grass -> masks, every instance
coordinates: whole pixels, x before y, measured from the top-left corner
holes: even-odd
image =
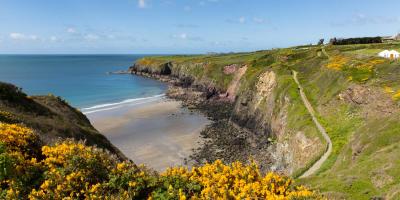
[[[321,143],[321,151],[317,152],[294,171],[292,175],[296,177],[304,171],[324,152],[325,142],[317,130],[301,100],[290,73],[292,69],[298,71],[300,81],[309,100],[317,112],[318,118],[326,129],[333,143],[333,152],[315,176],[300,181],[320,190],[332,198],[367,199],[378,196],[396,199],[400,198],[400,159],[395,155],[400,155],[400,119],[398,111],[393,107],[394,114],[387,116],[381,116],[368,105],[354,105],[348,102],[338,99],[338,95],[353,85],[358,85],[371,89],[383,89],[390,87],[393,92],[379,97],[381,99],[390,98],[400,92],[400,61],[394,61],[378,58],[377,53],[385,49],[391,49],[400,50],[400,43],[385,43],[381,44],[346,45],[340,46],[311,46],[245,53],[213,55],[179,56],[156,57],[157,62],[172,61],[189,68],[184,71],[201,80],[208,80],[223,88],[227,87],[232,78],[223,74],[223,67],[232,64],[248,64],[248,70],[241,80],[239,94],[244,95],[254,93],[254,87],[258,80],[259,75],[266,71],[276,72],[277,86],[274,91],[275,105],[273,112],[274,117],[283,111],[285,97],[290,98],[290,104],[287,108],[286,139],[290,140],[297,131],[301,131],[309,138],[318,138]],[[374,174],[385,174],[393,180],[380,186]],[[193,63],[206,63],[208,67],[204,69],[194,67]],[[267,102],[263,101],[262,109],[268,110]],[[371,108],[367,119],[362,113]],[[393,99],[400,107],[400,100]]]
[[[400,152],[400,137],[398,134],[400,128],[400,124],[394,115],[393,117],[386,118],[370,121],[360,126],[354,131],[353,135],[342,148],[337,156],[337,160],[333,167],[329,167],[329,171],[326,171],[312,178],[300,182],[307,183],[324,192],[330,191],[334,191],[350,199],[368,199],[375,196],[385,197],[386,196],[391,196],[396,200],[400,195],[400,191],[398,187],[399,183],[397,178],[400,177],[400,163],[397,158]],[[360,150],[356,156],[352,150],[356,146],[360,146]],[[382,179],[380,184],[376,179]]]
[[[349,141],[352,134],[355,130],[361,123],[362,120],[357,117],[353,116],[352,108],[348,105],[338,105],[338,107],[330,108],[336,111],[331,110],[326,113],[331,113],[318,118],[323,127],[324,126],[328,134],[332,141],[333,146],[332,153],[325,163],[321,167],[318,174],[323,172],[333,167],[339,155],[342,151],[344,147]],[[339,114],[340,118],[337,117]]]

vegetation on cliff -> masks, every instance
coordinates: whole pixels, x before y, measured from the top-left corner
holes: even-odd
[[[320,189],[329,197],[335,199],[366,199],[375,198],[398,199],[400,195],[398,170],[400,166],[398,160],[400,141],[398,135],[400,124],[400,61],[378,58],[377,53],[385,49],[400,49],[400,43],[384,43],[332,46],[305,46],[246,53],[210,55],[148,57],[138,61],[131,69],[133,73],[149,73],[157,77],[161,68],[167,63],[171,70],[169,77],[191,80],[191,88],[203,90],[217,89],[213,96],[205,102],[227,102],[227,92],[236,73],[225,73],[227,68],[247,66],[247,69],[235,90],[232,113],[230,113],[229,120],[253,132],[254,136],[267,141],[270,146],[267,150],[273,152],[269,163],[264,163],[273,169],[297,177],[322,155],[327,146],[316,129],[300,98],[298,89],[291,75],[292,70],[297,71],[301,85],[315,110],[319,120],[326,129],[333,143],[333,152],[317,173],[310,178],[299,180],[304,184]],[[217,160],[219,154],[212,154]],[[260,149],[258,153],[262,153],[266,150]],[[258,146],[254,145],[255,153]]]
[[[44,96],[28,96],[22,92],[20,88],[10,84],[0,82],[0,121],[10,123],[23,123],[30,127],[34,128],[41,140],[46,144],[53,144],[60,140],[68,138],[72,138],[78,141],[80,140],[85,141],[87,145],[94,145],[107,150],[116,155],[121,159],[125,159],[125,156],[115,147],[108,141],[106,137],[99,133],[90,123],[86,116],[76,109],[72,107],[64,100],[51,94]]]
[[[35,131],[21,124],[0,123],[0,199],[7,199],[182,199],[252,199],[256,198],[269,199],[301,199],[318,198],[313,192],[302,186],[295,186],[291,179],[272,173],[262,176],[259,171],[256,164],[243,165],[239,162],[226,165],[219,161],[190,169],[176,167],[168,169],[163,174],[158,174],[142,166],[138,166],[130,162],[120,161],[114,156],[96,147],[92,147],[69,140],[61,142],[51,146],[43,145]]]
[[[203,99],[197,106],[211,110],[214,105],[223,105],[215,107],[216,118],[223,118],[202,135],[211,141],[204,146],[207,156],[202,160],[211,162],[189,170],[182,168],[173,168],[159,175],[144,167],[121,161],[101,148],[118,155],[118,151],[92,127],[84,115],[69,106],[62,100],[53,96],[29,97],[13,86],[0,83],[0,133],[7,133],[1,136],[0,163],[3,169],[0,173],[2,193],[3,197],[58,198],[70,196],[92,199],[103,197],[117,198],[205,198],[264,197],[268,194],[272,198],[280,198],[271,194],[284,191],[283,199],[311,195],[309,190],[292,183],[291,179],[271,174],[262,176],[255,164],[241,165],[234,157],[225,155],[238,155],[241,162],[246,163],[249,156],[253,156],[263,172],[274,170],[295,178],[300,175],[319,158],[326,148],[326,144],[317,130],[301,100],[297,86],[292,77],[292,70],[297,71],[299,80],[321,123],[326,129],[333,144],[332,154],[319,170],[309,178],[297,180],[297,184],[320,190],[330,199],[366,199],[375,198],[398,199],[400,195],[400,165],[398,157],[400,153],[400,65],[399,61],[378,58],[376,53],[384,49],[400,49],[400,43],[380,44],[325,46],[306,46],[257,52],[214,55],[149,57],[140,60],[131,68],[131,72],[171,81],[185,88],[175,91],[177,96],[184,94],[185,98]],[[57,139],[58,137],[86,140],[86,144]],[[238,71],[246,71],[238,77]],[[246,150],[246,154],[234,153]]]

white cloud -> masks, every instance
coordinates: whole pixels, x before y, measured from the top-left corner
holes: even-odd
[[[236,24],[261,24],[266,22],[266,20],[264,18],[256,17],[251,18],[247,16],[240,16],[239,18],[233,19],[227,19],[226,22]]]
[[[24,34],[20,33],[10,33],[10,35],[9,35],[11,39],[17,40],[24,39],[26,36]]]
[[[145,0],[138,0],[138,7],[141,8],[145,8],[147,5]]]
[[[216,3],[220,1],[218,0],[203,0],[199,2],[200,7],[201,6],[205,6],[207,2],[208,3]]]
[[[186,37],[188,37],[186,33],[182,33],[180,34],[176,34],[172,36],[175,38],[183,39],[184,40],[188,38]]]
[[[210,43],[215,46],[221,46],[219,47],[226,46],[231,43],[233,42],[227,41],[215,41]]]
[[[74,28],[67,28],[67,32],[70,33],[75,33],[78,31]]]
[[[262,18],[255,17],[254,16],[253,21],[260,24],[265,22],[266,21]]]
[[[50,39],[50,41],[54,42],[58,40],[59,39],[55,36],[51,36]]]
[[[198,26],[194,24],[176,24],[175,26],[179,28],[197,28]]]
[[[333,26],[350,26],[359,25],[357,26],[376,24],[393,24],[400,23],[400,17],[388,16],[372,16],[361,13],[360,13],[353,15],[351,18],[343,21],[339,21],[333,22],[330,24]]]
[[[88,34],[84,36],[84,39],[90,41],[94,41],[99,39],[101,38],[97,35],[93,34]]]
[[[239,23],[241,23],[242,24],[246,22],[246,18],[242,16],[239,18]]]
[[[230,23],[239,24],[237,23],[241,24],[245,24],[246,22],[246,17],[242,16],[236,19],[227,19],[226,22]]]
[[[172,38],[184,40],[195,41],[195,42],[204,41],[204,39],[200,37],[196,36],[189,36],[189,35],[185,33],[180,33],[182,34],[176,34],[172,35]]]
[[[16,40],[36,40],[39,38],[35,35],[26,35],[22,33],[10,33],[9,36],[11,39]]]

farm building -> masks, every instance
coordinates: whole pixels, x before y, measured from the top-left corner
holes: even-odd
[[[388,51],[390,50],[385,50],[381,52],[378,55],[381,57],[391,59],[398,59],[400,57],[400,53],[394,50]]]

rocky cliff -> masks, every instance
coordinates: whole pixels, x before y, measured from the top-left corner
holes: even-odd
[[[315,174],[308,178],[299,181],[320,189],[331,199],[368,199],[375,198],[398,199],[400,195],[399,182],[400,174],[397,169],[400,165],[396,158],[399,152],[400,139],[398,135],[400,124],[400,62],[387,60],[375,56],[383,49],[400,49],[400,44],[391,44],[379,44],[332,46],[304,46],[246,53],[186,56],[169,56],[147,57],[138,61],[130,69],[131,73],[158,79],[170,83],[169,96],[187,101],[190,107],[197,107],[209,114],[216,122],[205,130],[201,135],[207,140],[203,148],[195,151],[194,158],[202,162],[220,158],[227,162],[233,161],[232,156],[242,161],[251,156],[266,170],[273,170],[297,177],[310,167],[327,149],[326,142],[318,131],[300,97],[299,91],[291,73],[293,69],[298,72],[298,79],[318,118],[332,141],[333,146],[332,153]]]
[[[264,170],[274,170],[287,174],[293,174],[298,173],[323,152],[324,141],[318,136],[317,132],[312,126],[305,127],[308,131],[301,127],[295,129],[291,121],[298,120],[303,123],[310,123],[307,115],[294,117],[288,115],[295,110],[302,110],[306,109],[298,101],[295,84],[290,78],[291,74],[288,68],[284,70],[273,68],[282,55],[265,51],[263,57],[257,59],[253,53],[193,58],[184,56],[168,59],[163,57],[155,58],[145,58],[137,62],[128,70],[132,73],[154,78],[171,83],[174,87],[170,88],[169,93],[170,97],[186,100],[190,106],[194,104],[217,120],[225,119],[224,123],[220,121],[216,125],[205,132],[222,132],[226,134],[215,136],[204,133],[206,138],[216,140],[213,145],[209,144],[203,152],[198,154],[208,155],[208,159],[201,156],[206,162],[215,159],[224,159],[228,161],[228,154],[240,154],[244,161],[251,157],[257,160]],[[209,152],[214,148],[221,153]],[[222,145],[218,140],[223,140],[226,145]],[[234,144],[237,148],[231,148]],[[215,155],[211,159],[209,155]]]

